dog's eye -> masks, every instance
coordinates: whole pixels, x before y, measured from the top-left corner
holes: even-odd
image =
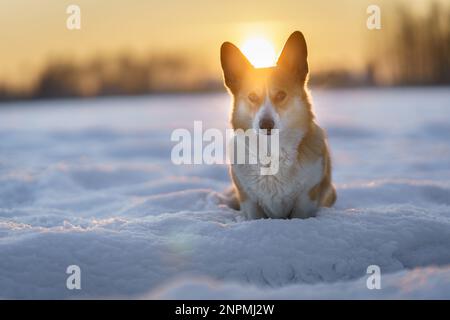
[[[278,103],[279,102],[283,101],[286,97],[286,92],[282,91],[278,91],[276,95],[275,94],[275,99]]]
[[[248,96],[248,98],[251,102],[256,103],[259,101],[259,98],[257,94],[253,92],[251,92]]]

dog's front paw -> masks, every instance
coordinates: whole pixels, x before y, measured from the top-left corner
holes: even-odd
[[[248,200],[247,200],[241,203],[241,210],[245,215],[248,220],[262,219],[267,217],[266,216],[260,206],[255,202]]]
[[[315,217],[317,212],[317,209],[312,209],[312,208],[307,210],[303,208],[297,208],[295,209],[294,209],[289,217],[289,218],[293,219],[294,218],[304,219],[312,217]]]

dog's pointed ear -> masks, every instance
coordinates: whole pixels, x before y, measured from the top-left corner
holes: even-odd
[[[302,33],[298,31],[293,32],[286,42],[277,62],[277,66],[284,68],[290,72],[295,72],[299,76],[302,81],[306,79],[308,72],[307,51],[307,47],[305,39]]]
[[[232,92],[236,92],[240,82],[246,73],[253,68],[249,61],[247,59],[236,46],[229,42],[224,42],[221,47],[221,63],[224,75],[224,80],[226,85]]]

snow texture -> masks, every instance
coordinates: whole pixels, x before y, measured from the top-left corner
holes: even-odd
[[[225,129],[228,125],[229,99],[225,94],[191,95],[4,103],[0,105],[0,298],[260,298],[450,298],[450,90],[431,89],[409,89],[313,91],[317,121],[327,130],[334,163],[333,173],[339,200],[333,208],[321,210],[318,217],[304,220],[264,220],[246,221],[239,211],[232,210],[227,192],[230,182],[226,165],[173,165],[170,160],[171,149],[176,144],[169,139],[174,128],[192,128],[194,120],[202,120],[204,127]],[[68,290],[66,269],[70,264],[81,267],[81,290]],[[368,265],[378,265],[381,269],[381,290],[369,290],[366,286]]]

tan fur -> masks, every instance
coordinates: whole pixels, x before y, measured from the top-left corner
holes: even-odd
[[[321,182],[313,187],[309,192],[309,196],[311,200],[318,200],[320,206],[330,207],[334,204],[336,197],[335,189],[331,181],[331,161],[325,134],[324,130],[319,127],[318,125],[313,122],[309,130],[298,146],[298,160],[301,165],[305,163],[312,163],[321,157],[323,160],[323,176]]]

